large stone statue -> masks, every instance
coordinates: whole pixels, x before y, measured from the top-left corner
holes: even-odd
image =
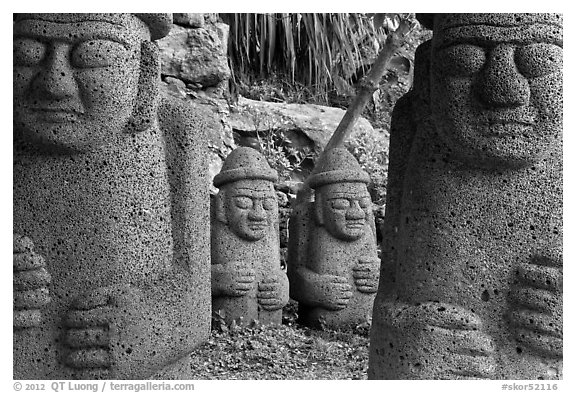
[[[166,35],[172,23],[169,14],[16,14],[14,20],[14,379],[96,379],[193,378],[183,372],[187,355],[209,336],[210,323],[209,250],[208,245],[209,199],[204,158],[205,123],[186,107],[159,97],[159,55],[154,40]]]
[[[220,189],[214,201],[211,237],[212,259],[212,283],[213,311],[221,314],[228,325],[234,321],[242,326],[256,320],[263,324],[282,324],[282,307],[288,303],[288,280],[285,272],[281,270],[279,240],[278,204],[274,186],[277,176],[276,172],[270,168],[263,155],[253,148],[241,147],[234,150],[226,159],[221,171],[214,179],[214,185]]]
[[[319,161],[317,170],[309,180],[310,187],[315,190],[314,201],[299,201],[291,216],[288,261],[288,271],[291,297],[299,302],[299,318],[304,324],[315,327],[350,328],[370,320],[374,300],[378,286],[380,263],[377,255],[375,230],[371,199],[367,188],[370,178],[360,167],[357,161],[346,149],[336,148],[328,151]]]
[[[386,208],[380,289],[375,302],[370,349],[369,379],[553,379],[562,377],[562,75],[563,35],[562,16],[554,14],[438,14],[418,17],[435,32],[432,40],[421,45],[417,52],[414,88],[395,106],[391,136],[388,196]]]

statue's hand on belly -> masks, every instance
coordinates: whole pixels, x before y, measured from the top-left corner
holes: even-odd
[[[478,316],[460,306],[437,302],[428,302],[415,305],[399,303],[385,303],[382,320],[390,334],[388,348],[383,349],[392,352],[397,359],[397,363],[402,379],[489,379],[495,370],[494,344],[490,336],[484,332],[482,323]]]
[[[124,355],[130,357],[136,346],[130,344],[138,341],[138,337],[127,337],[130,331],[139,325],[137,321],[141,313],[141,304],[139,291],[133,287],[124,286],[104,287],[88,292],[74,301],[64,321],[67,329],[64,334],[64,344],[68,348],[63,360],[66,365],[76,370],[79,378],[86,379],[119,378],[122,372],[118,375],[109,375],[112,367],[119,368],[119,357]],[[116,348],[120,342],[123,348]],[[148,334],[142,330],[143,335]]]
[[[359,257],[357,263],[353,268],[353,278],[358,291],[365,293],[373,293],[377,292],[380,275],[380,259],[376,257]]]
[[[510,304],[508,316],[516,339],[523,347],[531,350],[537,354],[546,357],[562,357],[563,326],[562,321],[562,283],[563,279],[561,258],[540,257],[532,257],[530,263],[522,263],[517,269],[510,295]]]
[[[45,261],[43,257],[34,252],[32,241],[27,237],[14,234],[13,245],[13,325],[14,329],[21,329],[39,327],[42,322],[42,310],[50,301],[49,291],[47,287],[51,281],[51,277],[46,268]]]

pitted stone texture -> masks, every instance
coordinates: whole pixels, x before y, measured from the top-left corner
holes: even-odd
[[[290,222],[290,234],[287,265],[290,282],[290,297],[298,301],[300,322],[313,327],[348,328],[370,321],[374,299],[378,285],[380,262],[377,256],[374,222],[371,199],[366,186],[369,181],[369,175],[362,171],[357,161],[346,149],[338,148],[328,151],[318,163],[318,169],[308,182],[315,190],[314,201],[300,200],[295,206]]]
[[[140,19],[129,14],[52,14],[44,15],[16,15],[14,27],[14,233],[14,379],[141,379],[174,374],[171,364],[185,357],[208,337],[210,325],[208,222],[208,191],[204,154],[206,123],[186,106],[158,96],[159,66],[157,47],[150,41],[149,24],[163,23],[150,26],[154,39],[170,21],[170,17]]]
[[[394,110],[391,135],[388,191],[383,234],[382,269],[380,289],[375,302],[370,349],[369,379],[553,379],[562,377],[562,17],[557,15],[497,14],[439,15],[426,21],[434,26],[434,37],[417,50],[414,89],[398,102]]]
[[[226,159],[221,171],[214,179],[214,185],[220,189],[214,200],[213,209],[211,245],[212,249],[212,283],[213,311],[221,316],[229,325],[234,321],[241,326],[256,320],[263,324],[280,324],[282,320],[282,307],[288,303],[288,280],[286,274],[281,270],[280,257],[278,204],[274,184],[277,180],[277,173],[270,168],[263,155],[252,148],[241,147],[234,150]]]

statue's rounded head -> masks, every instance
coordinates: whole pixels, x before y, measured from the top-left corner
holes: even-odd
[[[366,186],[370,181],[370,177],[360,166],[357,161],[348,150],[341,148],[335,148],[326,152],[319,160],[314,174],[309,178],[309,186],[315,190],[315,214],[318,224],[324,226],[329,233],[335,238],[346,241],[356,240],[363,236],[366,231],[367,220],[371,218],[371,200]]]
[[[159,63],[150,41],[160,38],[168,33],[171,25],[171,14],[14,14],[14,121],[17,138],[53,149],[75,152],[87,151],[112,142],[126,128],[141,99],[142,91],[153,91],[159,80]]]
[[[220,173],[216,175],[213,182],[220,190],[216,200],[216,218],[221,222],[227,225],[238,237],[250,241],[261,240],[269,231],[273,229],[272,225],[277,221],[278,213],[278,207],[274,184],[277,180],[277,172],[271,169],[263,155],[255,149],[244,147],[238,147],[226,159]]]
[[[562,130],[562,100],[563,20],[561,14],[529,14],[521,13],[499,14],[425,14],[417,16],[422,24],[434,30],[430,55],[430,97],[431,113],[438,133],[453,154],[468,163],[489,166],[524,166],[540,160],[548,151],[560,149]]]

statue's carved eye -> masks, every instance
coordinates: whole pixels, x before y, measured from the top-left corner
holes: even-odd
[[[336,198],[331,200],[331,205],[333,209],[342,210],[344,210],[350,207],[350,202],[348,199],[342,198]]]
[[[457,44],[442,49],[436,56],[438,65],[444,74],[456,76],[470,76],[480,71],[486,62],[486,54],[484,49],[479,46],[468,44]]]
[[[43,43],[33,39],[27,38],[18,38],[14,40],[13,49],[13,61],[15,66],[33,66],[39,64],[44,58],[46,54],[46,45]]]
[[[252,208],[253,204],[252,198],[240,196],[234,198],[234,202],[237,207],[241,209],[248,209]]]
[[[128,50],[121,44],[117,42],[108,40],[92,40],[82,42],[75,46],[71,55],[71,61],[73,66],[77,68],[94,68],[107,67],[116,64],[120,64],[127,59]]]
[[[276,199],[272,198],[264,198],[262,204],[263,202],[263,208],[266,210],[273,210],[277,202],[276,203]]]
[[[369,207],[371,203],[371,202],[370,198],[366,197],[361,199],[360,198],[359,205],[362,209],[365,209]]]
[[[563,49],[558,45],[546,43],[535,43],[517,48],[515,55],[516,64],[519,71],[528,78],[534,78],[547,75],[558,72],[562,72],[563,62]]]

